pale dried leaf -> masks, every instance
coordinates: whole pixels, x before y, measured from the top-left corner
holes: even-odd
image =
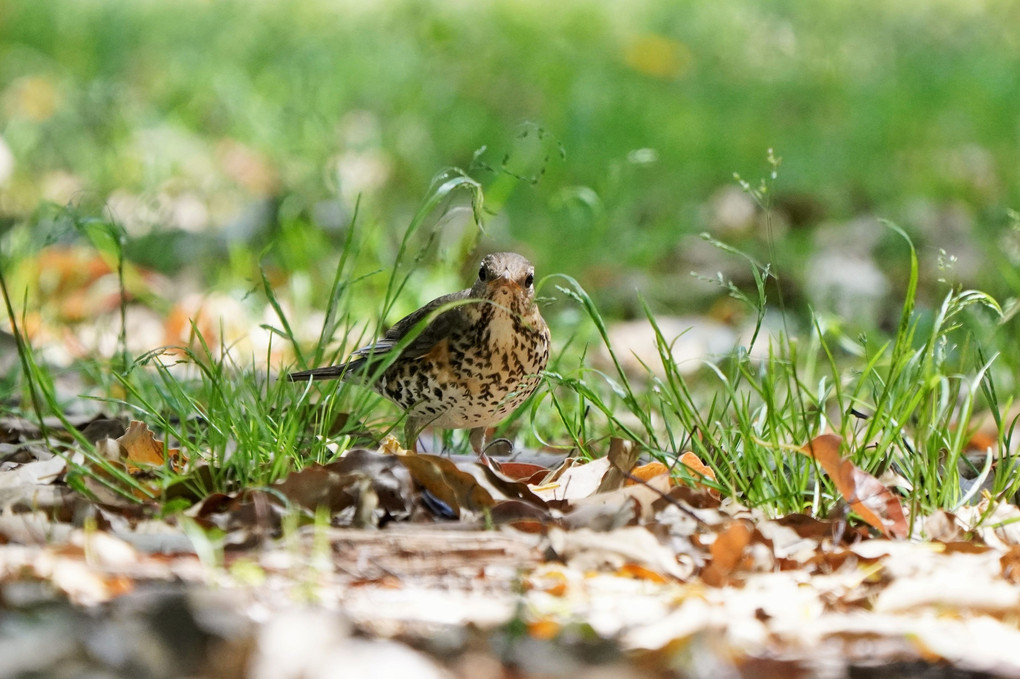
[[[552,501],[571,501],[591,496],[598,491],[603,478],[611,467],[610,461],[606,458],[599,458],[585,464],[571,466],[563,471],[558,477],[555,484],[532,489],[536,496],[547,502]]]
[[[687,575],[680,567],[673,552],[661,544],[647,529],[640,527],[623,527],[607,533],[583,529],[568,531],[553,529],[549,532],[550,545],[557,554],[574,568],[582,571],[607,569],[616,570],[629,563],[635,563],[679,579]]]
[[[66,469],[67,465],[64,458],[56,456],[51,459],[25,463],[12,470],[0,472],[0,488],[12,488],[26,484],[31,485],[50,484],[57,480]]]

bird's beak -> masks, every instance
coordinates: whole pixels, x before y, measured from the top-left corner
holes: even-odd
[[[513,279],[508,269],[504,271],[502,274],[491,280],[491,286],[495,288],[509,286],[514,288],[518,288],[520,287]]]

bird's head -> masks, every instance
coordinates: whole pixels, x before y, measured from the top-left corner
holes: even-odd
[[[517,313],[525,313],[534,299],[534,268],[530,262],[522,256],[515,253],[503,252],[488,255],[481,262],[478,273],[478,277],[472,287],[472,297],[489,300],[500,306],[505,307]]]

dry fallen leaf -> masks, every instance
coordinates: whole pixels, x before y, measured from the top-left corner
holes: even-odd
[[[676,554],[668,547],[661,544],[655,536],[644,527],[636,526],[627,526],[607,532],[598,532],[585,528],[566,531],[554,528],[548,532],[548,546],[555,555],[570,567],[581,572],[610,570],[616,571],[628,564],[635,564],[676,579],[685,579],[691,573],[678,563]]]
[[[495,468],[508,478],[530,484],[535,485],[541,485],[545,477],[550,473],[549,469],[536,464],[517,462],[498,462],[492,458],[488,458]]]
[[[553,473],[555,484],[547,482],[542,488],[532,488],[533,492],[544,501],[570,501],[591,496],[598,491],[603,478],[612,466],[608,458],[599,458],[583,464],[576,464],[576,460],[572,462],[566,462],[562,468]]]
[[[324,507],[334,514],[356,503],[360,494],[358,484],[361,474],[341,474],[335,473],[320,465],[314,464],[304,469],[292,473],[272,487],[292,503],[313,511],[318,507]]]
[[[869,524],[886,536],[901,539],[908,537],[908,529],[901,503],[881,482],[840,455],[841,438],[833,434],[822,434],[798,451],[815,459],[832,480],[851,508]]]
[[[616,571],[616,575],[620,577],[643,580],[659,584],[664,584],[668,582],[668,579],[664,577],[658,572],[636,563],[626,563]]]
[[[443,503],[459,518],[463,510],[478,511],[493,506],[495,501],[489,492],[470,474],[459,469],[450,459],[433,455],[411,455],[400,455],[397,458],[408,470],[415,481]]]
[[[610,440],[610,447],[606,457],[609,462],[609,468],[602,478],[597,492],[608,492],[619,488],[627,482],[627,474],[634,468],[641,451],[639,447],[630,442],[620,438],[615,437]]]
[[[702,572],[702,578],[707,585],[719,587],[728,583],[729,577],[742,561],[745,551],[750,542],[752,534],[751,528],[744,521],[733,521],[724,527],[710,546],[709,550],[712,558],[710,563]]]
[[[132,420],[129,425],[124,435],[117,439],[126,453],[129,470],[133,471],[139,469],[138,465],[162,466],[165,462],[164,447],[162,442],[156,440],[152,431],[141,421]]]
[[[1008,582],[1014,585],[1020,583],[1020,546],[1014,544],[1007,552],[1000,557],[1000,563],[1002,570],[1002,576]]]
[[[702,462],[700,458],[693,452],[688,451],[680,455],[679,462],[692,472],[698,477],[716,482],[716,477],[714,470]],[[715,497],[719,497],[720,495],[718,490],[698,481],[696,486],[705,488],[709,493]]]
[[[947,543],[952,542],[958,539],[963,531],[958,524],[954,515],[939,509],[934,512],[923,521],[923,528],[925,536],[930,540]]]
[[[573,511],[569,512],[564,518],[566,525],[579,527],[586,524],[578,522],[578,518],[586,516],[587,512],[599,507],[603,510],[591,515],[591,520],[600,515],[604,518],[615,516],[616,520],[601,529],[630,524],[639,521],[650,521],[655,515],[655,504],[669,491],[672,480],[668,474],[664,473],[650,479],[646,484],[625,486],[609,492],[600,492],[587,497],[579,498],[570,502]]]
[[[636,467],[631,470],[629,474],[631,478],[626,481],[627,485],[633,485],[642,481],[646,482],[655,477],[669,473],[669,468],[661,462],[657,461],[653,461]]]
[[[55,456],[50,459],[24,463],[9,471],[0,471],[0,488],[12,488],[26,484],[52,484],[64,473],[67,468],[66,460],[60,456]]]
[[[716,498],[721,496],[718,490],[703,483],[698,479],[707,479],[714,482],[716,478],[714,471],[700,460],[697,455],[689,451],[684,453],[678,458],[677,462],[685,467],[687,472],[684,476],[692,479],[695,487],[703,488]],[[654,461],[631,469],[626,485],[632,485],[649,480],[662,474],[669,474],[671,469],[663,463],[658,461]],[[672,480],[672,485],[679,485],[683,482],[681,478],[674,476]]]

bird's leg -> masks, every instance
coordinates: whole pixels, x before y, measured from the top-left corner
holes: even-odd
[[[407,449],[414,453],[418,453],[418,439],[421,432],[429,421],[420,418],[407,416],[405,423],[404,430],[405,445]]]
[[[480,456],[483,454],[486,435],[486,427],[478,427],[470,430],[469,438],[473,451]]]

